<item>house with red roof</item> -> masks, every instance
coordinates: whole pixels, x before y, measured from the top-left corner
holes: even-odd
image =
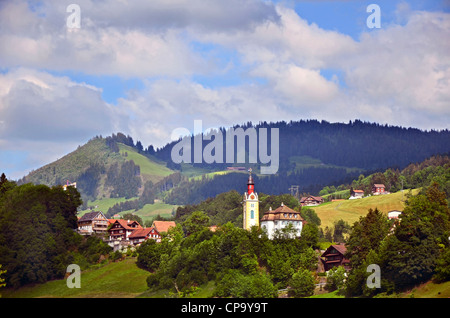
[[[166,232],[172,227],[176,227],[176,223],[173,221],[153,221],[152,227],[155,229],[156,233],[153,234],[156,235],[151,238],[154,239],[155,239],[157,243],[161,242],[162,235],[160,234],[164,233],[168,233]]]
[[[329,246],[321,256],[321,261],[324,267],[324,270],[327,271],[334,267],[343,266],[346,270],[350,270],[350,262],[345,256],[347,250],[344,244],[337,244]]]
[[[131,233],[137,229],[142,229],[142,226],[136,221],[132,220],[116,219],[108,231],[109,233],[109,237],[110,241],[114,241],[127,240]]]
[[[158,233],[154,227],[149,227],[151,228],[142,228],[134,230],[129,236],[128,238],[134,245],[138,245],[145,241],[149,239],[153,239],[157,241]]]
[[[372,194],[375,195],[388,194],[390,193],[385,190],[385,185],[383,184],[374,184],[372,188]]]

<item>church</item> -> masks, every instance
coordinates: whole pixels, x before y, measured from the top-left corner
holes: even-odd
[[[291,224],[295,232],[295,237],[300,237],[305,220],[301,217],[300,212],[298,212],[281,203],[281,206],[274,210],[271,208],[265,213],[261,219],[261,228],[267,232],[269,239],[273,239],[276,231],[280,231]],[[244,193],[243,208],[243,229],[250,230],[252,226],[260,226],[259,209],[259,204],[258,195],[255,191],[253,178],[251,174],[251,169],[248,171],[250,172],[247,184],[247,192]]]

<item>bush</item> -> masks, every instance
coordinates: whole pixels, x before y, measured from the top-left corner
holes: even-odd
[[[272,298],[277,297],[277,291],[268,275],[263,273],[258,273],[250,275],[245,275],[237,270],[230,270],[225,274],[224,274],[217,284],[216,290],[214,292],[214,296],[219,297],[253,298]]]
[[[335,267],[329,270],[327,276],[327,283],[325,288],[330,291],[339,290],[341,290],[344,286],[346,277],[346,273],[345,269],[341,266],[337,267]]]
[[[313,295],[315,287],[314,277],[310,271],[306,269],[301,269],[294,274],[289,282],[290,288],[287,294],[291,297],[305,297]]]

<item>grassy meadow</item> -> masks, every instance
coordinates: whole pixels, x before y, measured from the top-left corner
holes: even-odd
[[[326,226],[331,227],[335,221],[342,219],[351,225],[355,222],[358,221],[361,216],[365,216],[370,208],[375,209],[375,208],[387,215],[388,212],[392,210],[397,210],[402,211],[404,207],[404,201],[409,190],[404,190],[403,194],[401,191],[390,194],[368,197],[359,199],[327,202],[315,207],[311,207],[317,214],[321,221],[321,227],[325,228]],[[412,194],[417,194],[418,190],[412,190]]]
[[[124,298],[137,297],[147,290],[146,279],[150,273],[141,269],[136,266],[136,258],[127,258],[121,261],[108,263],[108,264],[81,272],[81,288],[68,288],[65,279],[50,281],[39,285],[22,287],[15,291],[1,288],[0,292],[4,298],[33,298],[37,297],[50,298],[93,298],[97,297],[116,298]]]
[[[155,183],[174,172],[170,169],[166,167],[165,163],[160,163],[156,161],[151,160],[144,156],[140,154],[133,148],[129,146],[118,143],[120,153],[123,157],[126,154],[125,160],[133,160],[136,165],[140,166],[140,172],[146,182],[149,180]]]

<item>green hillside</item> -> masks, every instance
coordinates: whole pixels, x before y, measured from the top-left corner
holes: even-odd
[[[128,258],[122,261],[114,262],[95,268],[81,272],[81,288],[68,288],[65,279],[51,281],[34,286],[26,286],[16,290],[1,289],[1,293],[3,298],[33,298],[37,297],[42,298],[91,298],[95,297],[110,298],[124,298],[137,297],[148,289],[146,281],[149,272],[141,269],[136,266],[135,258]]]
[[[108,165],[114,162],[120,162],[124,161],[123,157],[118,153],[112,152],[103,139],[98,138],[94,138],[84,145],[79,147],[74,151],[61,158],[30,173],[19,181],[19,183],[23,183],[44,184],[50,186],[61,184],[65,184],[68,179],[71,182],[75,182],[79,176],[91,166],[99,164]]]
[[[158,215],[162,217],[167,219],[173,217],[172,212],[174,212],[178,206],[177,205],[173,205],[157,202],[153,204],[146,204],[143,208],[136,211],[134,210],[128,210],[120,212],[119,215],[128,214],[126,213],[131,213],[138,216],[142,219],[144,223],[147,221],[152,220]]]
[[[331,227],[335,221],[342,219],[351,225],[355,222],[358,221],[361,216],[365,216],[370,208],[374,209],[376,208],[387,215],[388,212],[392,210],[398,210],[402,211],[404,207],[404,200],[406,199],[406,195],[410,190],[402,192],[400,191],[395,193],[383,195],[375,196],[352,200],[348,200],[329,202],[320,205],[316,207],[311,207],[317,214],[321,221],[321,225],[324,229],[326,226]],[[412,190],[412,194],[417,194],[418,190]]]
[[[150,181],[154,184],[173,173],[171,169],[167,168],[165,163],[153,157],[140,154],[136,148],[117,142],[113,148],[108,144],[107,139],[96,137],[77,149],[58,160],[32,172],[19,181],[19,184],[25,183],[42,184],[51,186],[64,184],[68,181],[77,183],[77,187],[82,196],[84,203],[80,216],[92,208],[105,212],[116,203],[137,199],[143,193],[145,182]],[[111,172],[111,166],[118,175],[123,164],[132,161],[139,169],[138,177],[140,186],[133,197],[127,199],[122,196],[110,197],[119,180],[123,180],[123,176],[113,178],[115,183],[108,182]],[[145,217],[150,211],[157,210],[161,215],[171,214],[172,206],[161,209],[156,207],[145,207],[142,212]],[[134,178],[134,174],[126,178]]]
[[[163,178],[173,173],[171,169],[167,168],[164,162],[154,161],[150,160],[149,158],[138,153],[135,148],[119,143],[118,146],[119,146],[120,154],[127,160],[133,160],[136,165],[140,166],[140,172],[145,181],[149,180],[155,183],[159,181]]]

